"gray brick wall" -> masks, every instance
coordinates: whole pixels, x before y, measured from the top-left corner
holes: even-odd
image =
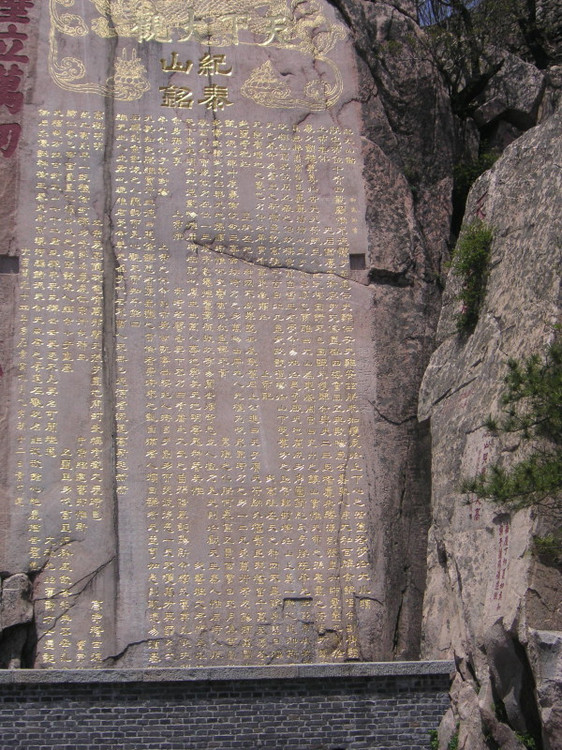
[[[353,675],[353,665],[342,665],[346,674],[338,674],[338,667],[327,668],[323,676],[307,675],[306,668],[298,668],[299,677],[261,668],[252,680],[252,670],[242,670],[239,677],[220,679],[235,670],[205,670],[188,670],[183,677],[176,671],[159,670],[157,675],[134,670],[116,672],[114,678],[109,671],[72,673],[54,672],[29,673],[15,672],[0,675],[0,743],[3,750],[96,750],[103,748],[114,750],[271,750],[359,750],[393,748],[416,750],[429,749],[429,731],[436,728],[448,705],[449,672],[445,669],[431,673]]]

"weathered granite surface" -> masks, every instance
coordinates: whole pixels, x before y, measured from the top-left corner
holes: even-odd
[[[521,455],[516,434],[508,438],[492,436],[483,425],[489,414],[498,415],[508,357],[522,359],[533,353],[544,354],[560,318],[562,142],[560,138],[561,111],[526,133],[508,148],[493,168],[477,181],[470,192],[465,223],[479,218],[493,228],[491,270],[484,303],[474,334],[464,337],[455,333],[457,279],[449,276],[438,331],[439,345],[424,376],[420,402],[420,418],[431,418],[433,477],[432,525],[429,536],[428,581],[424,609],[424,653],[425,657],[455,657],[458,675],[453,686],[453,708],[440,733],[444,748],[460,722],[459,748],[475,749],[488,747],[484,736],[492,736],[501,748],[523,747],[514,734],[541,736],[545,748],[560,748],[562,740],[559,692],[559,641],[561,625],[560,570],[541,563],[532,552],[532,534],[548,534],[557,519],[530,511],[515,512],[460,494],[461,477],[475,475],[498,456],[508,463]]]
[[[14,304],[4,348],[6,435],[4,450],[2,570],[33,577],[38,667],[74,667],[251,664],[404,658],[418,655],[429,499],[427,427],[416,422],[417,389],[430,352],[439,303],[438,281],[450,216],[452,122],[446,98],[431,63],[419,55],[412,4],[300,2],[285,0],[142,4],[77,2],[25,3],[29,71],[18,152],[1,158],[19,170],[7,219],[10,239],[0,250],[21,255],[20,272],[3,304]]]

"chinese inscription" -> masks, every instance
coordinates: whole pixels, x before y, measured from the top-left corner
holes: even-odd
[[[194,99],[192,89],[184,86],[172,85],[160,87],[162,94],[161,106],[175,108],[192,109]],[[233,104],[228,98],[228,87],[210,83],[203,89],[203,98],[198,100],[198,104],[204,105],[207,110],[217,111]],[[207,53],[200,58],[198,66],[198,74],[205,76],[219,75],[230,76],[232,72],[232,67],[226,67],[226,55],[213,55]],[[171,73],[181,72],[189,74],[193,68],[193,61],[187,60],[184,64],[179,59],[179,53],[173,51],[170,60],[161,59],[162,70]]]
[[[336,127],[291,126],[253,121],[181,121],[178,117],[115,113],[113,238],[119,261],[116,409],[117,494],[120,518],[120,546],[145,578],[119,592],[120,603],[143,623],[147,665],[357,659],[356,594],[370,591],[365,474],[356,379],[355,324],[345,275],[350,247],[356,242],[364,212],[350,181],[357,164],[354,132]],[[104,113],[43,109],[37,141],[37,196],[34,245],[24,252],[20,317],[21,359],[27,369],[20,382],[16,461],[18,511],[25,515],[32,563],[38,567],[58,541],[41,582],[42,622],[49,633],[40,643],[43,666],[85,666],[102,664],[112,603],[98,591],[87,604],[88,636],[81,635],[70,587],[79,576],[80,555],[71,540],[90,534],[98,538],[111,519],[103,482],[101,319],[103,303],[101,225],[93,210],[89,154],[103,148]],[[85,416],[72,440],[62,429],[69,389],[87,380]],[[301,620],[310,619],[341,636],[324,652],[311,640]],[[313,276],[267,268],[266,264],[329,269],[336,273]],[[43,489],[52,476],[62,500],[57,515]],[[161,212],[168,209],[172,187],[177,195],[163,242]],[[47,271],[57,256],[63,280]],[[330,185],[330,198],[318,196],[320,180]],[[223,245],[240,253],[240,259],[220,252]],[[43,531],[46,517],[53,525],[48,539]],[[203,247],[212,233],[215,252]],[[240,262],[252,253],[256,264]]]
[[[506,578],[509,562],[509,557],[508,553],[509,547],[510,524],[507,521],[498,525],[498,533],[497,556],[495,570],[495,576],[493,592],[493,600],[496,604],[496,611],[501,609],[501,602],[506,584]]]
[[[24,30],[29,22],[29,10],[35,5],[31,0],[1,0],[0,5],[0,120],[4,119],[6,109],[10,116],[18,115],[21,111],[23,106],[23,93],[21,89],[26,66],[29,62],[29,57],[25,53],[25,43],[29,36]],[[4,158],[9,158],[15,153],[21,134],[21,124],[17,122],[0,122],[0,152]]]
[[[147,68],[139,55],[140,45],[153,42],[168,44],[187,44],[190,48],[204,46],[209,51],[200,62],[199,73],[229,76],[233,70],[222,62],[224,55],[210,50],[230,48],[233,52],[248,46],[261,51],[262,59],[239,86],[240,95],[262,106],[285,109],[302,108],[317,112],[329,109],[339,100],[344,88],[341,71],[330,55],[335,46],[347,36],[344,27],[329,17],[320,3],[304,0],[266,0],[257,4],[249,0],[226,2],[203,0],[164,3],[151,0],[134,3],[124,0],[93,0],[79,12],[73,11],[75,0],[50,0],[51,27],[49,69],[52,78],[61,89],[97,94],[127,101],[141,98],[151,87]],[[118,38],[123,45],[123,55],[116,58],[116,75],[103,80],[80,59],[81,49],[77,47],[73,54],[68,47],[74,40],[87,36],[94,47],[97,39]],[[300,55],[307,63],[312,58],[320,67],[312,78],[305,71],[306,65],[296,64],[299,81],[290,84],[284,74],[273,68],[266,52],[271,49],[290,53],[289,59],[296,63]],[[230,105],[229,96],[216,91],[205,94],[202,104],[214,111]],[[173,52],[170,61],[161,60],[165,72],[190,72],[192,63],[179,61],[179,53]],[[184,89],[182,104],[169,104],[180,96],[177,91],[165,97],[165,106],[186,106],[187,87],[179,87]]]

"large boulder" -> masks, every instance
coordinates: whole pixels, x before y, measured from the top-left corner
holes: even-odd
[[[538,110],[543,94],[545,86],[545,74],[533,65],[522,60],[515,55],[507,53],[503,59],[503,64],[499,71],[493,76],[480,98],[480,102],[473,114],[474,119],[480,128],[500,119],[509,122],[521,130],[525,130],[535,124]]]

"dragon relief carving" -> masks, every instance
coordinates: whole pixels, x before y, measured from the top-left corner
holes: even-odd
[[[102,38],[132,39],[138,44],[153,41],[164,43],[193,41],[216,47],[248,45],[290,50],[324,63],[328,80],[316,79],[305,84],[301,93],[295,93],[275,70],[270,60],[255,69],[240,89],[243,95],[263,106],[279,108],[306,108],[314,112],[332,106],[339,98],[344,87],[338,66],[326,56],[346,35],[345,27],[328,19],[324,13],[320,0],[89,0],[98,15],[90,19],[90,25],[79,15],[61,10],[73,7],[75,0],[50,0],[51,27],[50,72],[56,83],[63,88],[108,96],[131,101],[140,98],[150,87],[146,69],[138,56],[135,48],[125,49],[116,62],[115,76],[102,84],[86,83],[87,72],[82,61],[74,57],[59,57],[58,35],[77,37],[92,33]]]

